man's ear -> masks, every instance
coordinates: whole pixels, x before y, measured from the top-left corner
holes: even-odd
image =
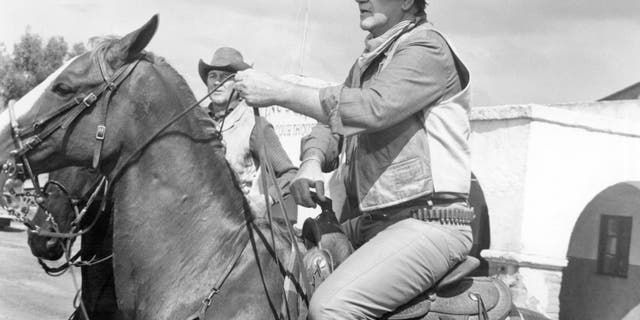
[[[414,5],[415,1],[416,0],[403,0],[402,3],[402,7],[403,11],[408,11],[412,9]]]
[[[138,29],[128,34],[116,42],[108,51],[106,55],[106,59],[111,67],[117,68],[136,59],[151,40],[157,29],[158,25],[158,16],[156,13],[148,22]]]

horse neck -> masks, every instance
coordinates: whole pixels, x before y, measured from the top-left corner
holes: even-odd
[[[205,136],[195,128],[199,120],[195,115],[189,114],[187,119],[181,120],[160,136],[130,165],[126,169],[113,186],[114,214],[114,265],[117,292],[123,310],[140,310],[140,303],[148,307],[150,313],[159,312],[159,308],[167,307],[153,299],[181,300],[200,301],[207,286],[223,272],[223,263],[241,246],[236,237],[244,227],[244,199],[223,156],[218,153],[219,141],[192,137]],[[167,291],[168,287],[182,293],[178,296]],[[130,136],[123,141],[137,141],[136,137]],[[163,123],[154,123],[155,128]]]
[[[233,176],[220,150],[222,144],[217,134],[211,133],[214,128],[213,123],[203,110],[197,108],[175,122],[161,134],[154,138],[150,145],[145,147],[131,163],[117,163],[115,168],[123,173],[121,178],[116,176],[115,197],[117,212],[133,210],[151,215],[143,218],[168,219],[178,224],[168,226],[191,232],[189,224],[196,226],[205,224],[220,230],[234,229],[243,222],[242,208],[243,200],[242,193],[233,180]],[[141,76],[132,82],[129,94],[144,92],[133,99],[139,106],[129,110],[130,125],[119,137],[124,142],[118,162],[131,160],[129,153],[137,153],[138,149],[176,114],[195,102],[193,95],[182,78],[171,68],[166,65],[145,64],[147,77]],[[137,219],[143,214],[138,214],[130,220],[149,226],[149,221]],[[156,87],[156,92],[150,95],[148,87]]]
[[[234,230],[243,225],[243,196],[233,179],[229,168],[224,158],[217,154],[215,147],[208,143],[195,141],[181,133],[164,135],[146,149],[137,161],[126,169],[126,171],[113,187],[116,210],[116,224],[130,212],[136,212],[128,220],[143,227],[163,219],[169,219],[161,223],[175,222],[175,224],[164,224],[164,229],[193,232],[192,227],[200,227],[209,232],[212,228],[219,232],[227,230]]]

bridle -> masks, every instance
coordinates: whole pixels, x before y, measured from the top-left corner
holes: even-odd
[[[2,172],[10,178],[21,180],[31,179],[34,189],[36,203],[46,212],[47,208],[43,207],[46,197],[40,185],[38,176],[34,174],[30,163],[27,154],[41,144],[58,130],[67,130],[84,111],[91,108],[98,102],[102,102],[102,121],[97,125],[95,137],[96,141],[93,156],[93,169],[97,168],[100,162],[101,152],[106,130],[106,114],[113,93],[131,74],[141,59],[137,59],[120,67],[114,74],[108,77],[105,60],[100,55],[96,55],[96,60],[103,82],[94,90],[85,95],[79,95],[40,118],[35,120],[30,127],[21,128],[19,124],[12,104],[9,105],[9,113],[12,137],[17,148],[10,152],[11,157],[2,165]],[[68,233],[52,232],[39,229],[28,221],[21,220],[32,232],[42,236],[61,238],[74,238],[87,232],[94,224],[100,214],[95,219],[85,230]],[[75,208],[77,215],[76,222],[80,221],[95,198],[96,194],[102,190],[106,193],[108,186],[108,181],[104,178],[96,185],[94,193],[83,210]],[[106,204],[106,197],[103,197],[102,209]],[[58,183],[62,190],[68,190],[62,184]]]
[[[111,99],[114,93],[119,87],[132,73],[142,58],[140,57],[119,67],[111,76],[107,74],[107,65],[101,55],[95,55],[96,64],[98,65],[103,82],[96,89],[85,95],[79,95],[39,119],[35,120],[31,126],[26,128],[21,128],[19,124],[12,104],[9,105],[9,111],[12,137],[17,148],[10,152],[10,157],[2,166],[2,172],[9,178],[21,180],[31,180],[34,188],[35,198],[37,204],[42,207],[46,197],[41,188],[38,176],[33,173],[32,167],[27,156],[29,152],[33,150],[58,130],[66,130],[75,122],[82,113],[100,103],[101,121],[97,126],[95,135],[96,143],[94,147],[92,166],[96,170],[100,165],[101,153],[107,129],[106,120]],[[103,201],[108,197],[110,189],[110,182],[116,180],[128,164],[145,148],[172,124],[198,106],[216,90],[235,76],[231,75],[224,79],[205,96],[171,119],[129,156],[115,172],[111,179],[104,179],[104,183],[98,184],[104,194]],[[88,231],[69,234],[64,234],[39,231],[37,233],[44,236],[64,238],[76,237]],[[96,188],[95,193],[101,192]],[[28,225],[29,229],[35,229]]]
[[[74,239],[90,231],[95,225],[105,211],[108,203],[108,180],[103,176],[80,198],[73,198],[64,186],[60,183],[56,181],[48,181],[43,190],[50,184],[59,186],[67,198],[73,210],[75,218],[70,222],[71,230],[68,232],[60,232],[59,230],[49,231],[41,229],[39,226],[29,226],[29,224],[25,223],[30,228],[28,232],[39,236],[46,237],[64,239]],[[90,223],[84,228],[83,223],[87,215],[89,209],[94,203],[97,198],[102,193],[99,210],[95,215]],[[47,217],[53,224],[57,224],[53,217],[42,204],[41,206]]]
[[[94,257],[89,261],[77,261],[80,256],[80,251],[72,256],[67,251],[71,250],[72,241],[76,238],[86,233],[94,227],[101,217],[102,213],[106,211],[106,201],[101,201],[101,206],[91,222],[83,229],[83,224],[86,224],[85,220],[88,210],[93,204],[101,190],[106,189],[106,178],[102,177],[79,198],[75,198],[63,184],[54,180],[49,180],[42,189],[46,191],[50,185],[54,185],[58,187],[65,197],[71,207],[74,214],[74,219],[69,223],[70,231],[62,232],[58,223],[53,215],[48,210],[44,209],[40,210],[39,213],[46,215],[45,220],[51,224],[53,231],[43,230],[39,225],[33,225],[33,229],[29,228],[29,233],[44,237],[56,238],[64,242],[59,245],[62,245],[65,252],[66,261],[63,265],[56,267],[49,267],[42,259],[38,258],[38,262],[47,274],[53,276],[58,276],[65,273],[68,268],[72,266],[88,266],[100,263],[110,259],[112,255],[98,259]]]
[[[13,105],[9,104],[9,111],[12,136],[17,149],[10,151],[11,156],[2,166],[2,172],[10,178],[22,180],[31,179],[34,189],[36,202],[44,211],[48,209],[43,207],[46,197],[40,185],[38,176],[34,174],[30,163],[27,154],[41,144],[59,129],[64,130],[68,129],[84,111],[91,108],[98,103],[102,103],[102,116],[97,126],[95,136],[96,142],[93,155],[93,169],[98,168],[101,156],[101,152],[106,130],[106,117],[110,101],[113,94],[117,89],[131,74],[141,59],[137,59],[118,68],[112,75],[108,76],[106,70],[106,63],[100,55],[96,55],[96,60],[103,82],[94,90],[85,95],[78,95],[66,103],[54,109],[40,119],[36,119],[30,127],[21,128],[15,115]],[[106,193],[108,189],[108,181],[103,177],[95,188],[84,209],[75,208],[77,214],[75,223],[78,228],[88,208],[93,202],[100,191],[104,192],[100,213],[96,215],[93,222],[84,230],[67,233],[53,232],[42,230],[23,220],[32,233],[42,236],[60,238],[75,238],[89,231],[98,219],[106,204]],[[66,187],[59,183],[51,182],[59,185],[61,189],[68,192]]]
[[[84,111],[91,108],[100,100],[104,106],[102,112],[104,116],[101,123],[97,125],[95,137],[97,142],[94,153],[93,164],[94,169],[99,166],[100,154],[106,131],[106,114],[112,94],[129,76],[138,64],[140,59],[122,66],[112,75],[108,77],[106,73],[106,64],[100,55],[96,55],[98,64],[103,80],[102,84],[93,91],[85,95],[78,95],[66,103],[54,109],[40,119],[35,120],[31,126],[26,128],[20,128],[12,105],[9,105],[9,111],[12,137],[18,149],[10,151],[11,158],[2,165],[2,171],[11,178],[17,178],[22,180],[29,179],[33,182],[37,201],[40,205],[44,200],[38,177],[34,175],[27,154],[43,142],[59,129],[64,130],[70,127]]]
[[[12,136],[17,148],[10,152],[11,157],[2,166],[2,172],[11,178],[24,180],[29,178],[33,183],[38,205],[42,207],[46,196],[42,191],[37,177],[34,173],[26,155],[59,129],[64,130],[68,129],[84,111],[91,108],[98,103],[102,105],[102,121],[96,128],[96,144],[94,149],[92,165],[94,169],[99,168],[100,156],[107,128],[106,121],[109,105],[112,95],[118,88],[132,73],[140,61],[140,57],[133,61],[122,65],[112,76],[106,76],[106,65],[100,55],[96,55],[103,82],[97,89],[83,96],[76,96],[70,101],[55,109],[41,119],[35,121],[30,128],[24,129],[20,128],[12,104],[9,108]],[[68,233],[52,232],[38,229],[30,231],[42,236],[58,238],[75,238],[89,231],[95,224],[105,209],[107,199],[110,194],[111,182],[117,180],[131,162],[162,133],[169,127],[189,112],[198,106],[214,92],[228,81],[235,77],[234,73],[225,78],[202,98],[173,117],[130,154],[128,158],[115,168],[110,178],[103,177],[97,185],[87,203],[75,219],[79,222],[85,216],[87,209],[94,201],[98,193],[103,192],[102,202],[99,212],[89,226],[84,229]],[[238,263],[246,245],[242,245],[228,262],[221,277],[216,281],[197,312],[192,315],[193,319],[204,319],[204,315],[211,304],[214,295],[218,294],[221,288],[233,269]],[[235,238],[242,237],[246,230],[253,222],[247,217],[247,226],[240,228],[237,232]],[[257,258],[256,244],[253,240],[253,232],[248,233]],[[67,252],[67,267],[73,265],[69,252]]]

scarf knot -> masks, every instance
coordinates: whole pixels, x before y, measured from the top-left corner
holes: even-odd
[[[392,27],[383,34],[374,38],[370,33],[365,39],[365,51],[357,58],[357,64],[361,71],[364,71],[370,65],[372,61],[389,48],[389,46],[395,42],[399,37],[422,22],[423,18],[418,16],[416,19],[401,21]]]

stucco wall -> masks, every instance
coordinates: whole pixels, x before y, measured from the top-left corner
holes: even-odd
[[[586,129],[569,127],[561,124],[536,121],[531,124],[531,135],[526,179],[523,227],[523,250],[529,254],[562,257],[566,256],[571,231],[578,217],[587,203],[597,194],[604,189],[619,182],[629,180],[640,180],[640,136],[628,136],[615,133],[605,133]]]
[[[594,260],[597,259],[601,215],[605,214],[625,216],[631,216],[632,220],[631,251],[630,249],[629,263],[632,265],[640,266],[640,182],[630,182],[628,183],[620,183],[605,189],[592,200],[585,208],[577,221],[573,230],[568,252],[566,256],[571,257]],[[640,292],[640,283],[637,288]]]
[[[472,111],[472,133],[471,137],[472,167],[482,184],[491,214],[492,250],[515,253],[555,263],[562,267],[561,261],[565,259],[573,226],[586,204],[601,191],[617,182],[640,179],[640,129],[632,122],[539,105],[523,105],[477,108]]]
[[[559,286],[564,281],[562,271],[567,265],[567,252],[573,228],[583,208],[602,190],[619,182],[640,179],[640,129],[633,120],[611,118],[618,111],[607,109],[617,104],[597,105],[577,105],[570,107],[523,105],[476,108],[471,114],[473,132],[471,136],[472,168],[482,183],[490,214],[492,238],[491,248],[482,254],[490,263],[490,269],[498,273],[510,284],[516,305],[533,309],[554,319],[559,317]],[[597,237],[592,231],[585,236]],[[640,111],[640,100],[634,105]],[[589,112],[579,112],[590,107]],[[599,108],[605,116],[598,115]]]
[[[567,255],[569,259],[568,267],[563,270],[562,288],[560,298],[561,305],[560,312],[560,319],[616,319],[623,319],[624,315],[630,313],[632,309],[640,307],[640,237],[640,183],[636,182],[620,183],[605,189],[593,199],[584,209],[575,225],[572,235]],[[631,216],[633,220],[631,240],[630,265],[627,278],[621,278],[597,274],[597,259],[601,214],[608,214],[626,216]]]
[[[470,143],[472,158],[472,170],[482,185],[486,201],[490,214],[491,248],[508,251],[518,251],[522,249],[521,235],[524,187],[523,183],[526,172],[527,142],[529,138],[529,130],[528,121],[524,119],[506,120],[489,120],[472,122],[472,133],[470,139]]]

